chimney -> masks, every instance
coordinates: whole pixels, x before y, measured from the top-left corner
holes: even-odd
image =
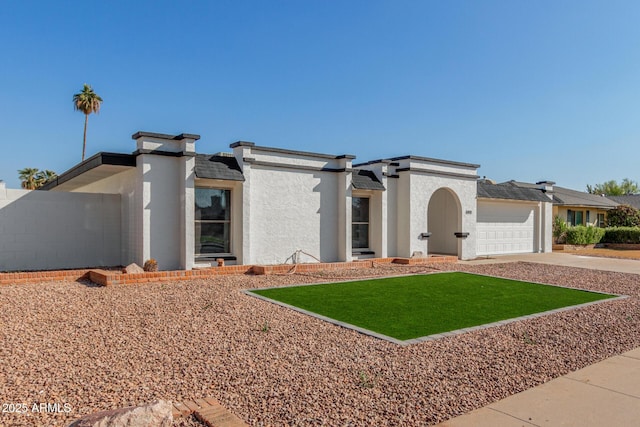
[[[555,186],[555,182],[546,180],[542,181],[536,182],[536,184],[540,190],[541,190],[546,194],[547,194],[549,198],[553,199],[553,195],[552,194],[554,190],[553,189],[554,184]]]

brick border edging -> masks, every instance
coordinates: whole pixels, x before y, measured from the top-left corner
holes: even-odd
[[[88,269],[49,271],[21,273],[0,273],[0,285],[27,283],[35,281],[70,281],[82,279],[87,279],[99,285],[106,286],[121,284],[131,284],[150,283],[160,281],[180,281],[226,275],[239,274],[250,274],[261,275],[315,272],[322,270],[360,269],[373,268],[377,265],[393,264],[406,265],[420,265],[436,263],[455,263],[459,259],[454,256],[430,256],[422,258],[375,258],[346,262],[298,264],[263,265],[236,265],[216,267],[204,269],[149,272],[129,274],[99,269]]]
[[[76,270],[62,270],[50,271],[26,272],[0,273],[0,285],[26,283],[36,280],[57,281],[62,281],[84,279],[88,279],[91,269],[78,269]]]
[[[199,421],[210,427],[249,427],[244,421],[229,411],[219,403],[215,398],[209,398],[188,400],[183,402],[172,402],[173,410],[172,410],[174,419],[189,416],[194,414]]]

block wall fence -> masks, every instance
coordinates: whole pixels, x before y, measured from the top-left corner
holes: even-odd
[[[0,271],[20,271],[92,267],[121,265],[121,221],[120,196],[111,194],[69,193],[7,189],[4,183],[0,182]]]

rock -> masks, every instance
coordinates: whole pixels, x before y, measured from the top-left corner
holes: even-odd
[[[173,423],[172,406],[169,401],[161,400],[147,405],[135,407],[130,407],[112,410],[104,411],[88,415],[70,424],[69,427],[167,427],[171,427]]]
[[[131,263],[123,269],[123,273],[130,274],[141,273],[145,273],[144,269],[135,263]]]

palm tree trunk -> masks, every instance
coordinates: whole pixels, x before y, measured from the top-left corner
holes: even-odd
[[[83,139],[82,162],[85,158],[86,142],[87,125],[88,121],[88,114],[85,114],[84,132]]]

